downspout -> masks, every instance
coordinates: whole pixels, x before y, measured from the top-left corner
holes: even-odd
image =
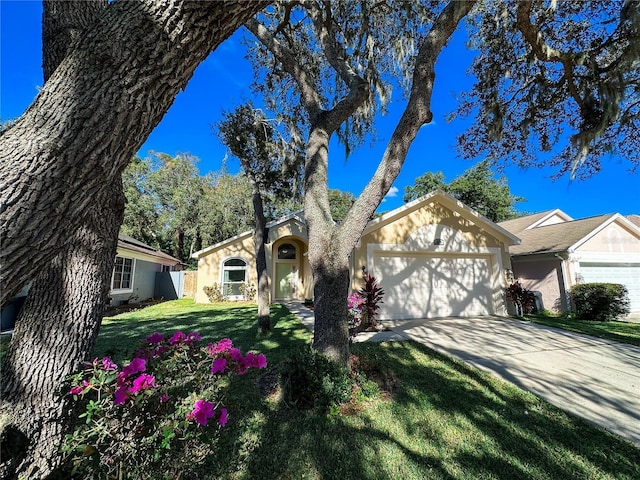
[[[570,254],[562,254],[556,253],[554,256],[560,260],[561,273],[562,279],[562,284],[561,286],[562,290],[560,293],[565,307],[567,312],[569,312],[572,310],[568,292],[569,292],[568,275],[569,274],[566,262],[570,261]]]

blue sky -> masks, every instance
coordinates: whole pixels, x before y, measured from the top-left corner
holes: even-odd
[[[239,38],[243,32],[239,32],[217,49],[198,69],[185,90],[179,94],[172,107],[138,153],[145,157],[150,150],[172,154],[187,152],[200,158],[199,167],[202,173],[220,169],[226,150],[212,132],[211,125],[219,120],[221,110],[232,110],[234,106],[250,98],[251,69],[244,59]],[[630,173],[631,163],[612,158],[605,161],[603,171],[588,180],[571,182],[568,177],[553,181],[549,177],[555,172],[548,170],[507,167],[505,171],[512,192],[528,200],[515,206],[530,212],[559,208],[575,218],[617,212],[624,214],[640,213],[640,196],[637,191],[640,172]],[[457,133],[463,130],[464,122],[446,123],[445,118],[456,106],[455,94],[472,84],[465,74],[471,56],[464,48],[464,32],[461,28],[438,62],[433,104],[434,122],[423,128],[411,148],[403,168],[392,190],[378,210],[386,211],[401,206],[405,187],[426,171],[442,171],[448,181],[473,165],[473,161],[456,157],[455,140]],[[3,121],[20,116],[34,99],[43,83],[41,63],[41,2],[34,0],[0,0],[0,117]],[[378,128],[379,142],[372,146],[367,143],[346,160],[341,146],[333,141],[330,153],[329,186],[358,195],[376,168],[390,134],[402,112],[404,102],[399,94],[395,96],[388,116],[379,119]],[[230,158],[226,165],[233,174],[240,168],[237,161]]]

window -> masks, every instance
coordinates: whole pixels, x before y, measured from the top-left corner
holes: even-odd
[[[115,262],[111,289],[131,289],[133,266],[133,259],[121,257],[117,256]]]
[[[239,258],[226,260],[223,265],[223,295],[230,297],[242,297],[241,286],[245,284],[246,280],[246,275],[247,263]]]
[[[296,250],[295,246],[289,243],[285,243],[278,247],[278,259],[296,259]]]

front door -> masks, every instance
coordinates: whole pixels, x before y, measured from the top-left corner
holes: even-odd
[[[276,262],[276,274],[275,297],[279,299],[288,299],[297,297],[297,289],[298,273],[296,264],[290,263],[286,263]]]

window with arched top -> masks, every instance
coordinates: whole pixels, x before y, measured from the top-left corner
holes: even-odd
[[[247,280],[247,264],[244,260],[237,258],[232,258],[223,262],[223,276],[222,287],[223,295],[227,297],[240,297],[243,295],[241,286],[245,284]]]
[[[291,260],[296,259],[296,247],[289,243],[284,243],[278,247],[277,258],[281,260]]]

